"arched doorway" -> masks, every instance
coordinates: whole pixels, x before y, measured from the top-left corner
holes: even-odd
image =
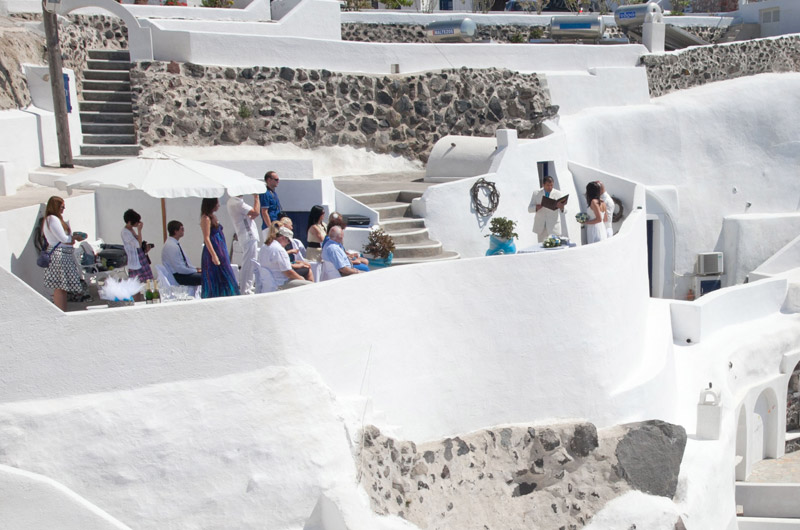
[[[777,458],[778,454],[777,446],[778,440],[778,407],[777,398],[773,389],[769,388],[763,390],[756,401],[752,417],[753,421],[752,432],[752,443],[750,452],[753,464],[765,458]]]

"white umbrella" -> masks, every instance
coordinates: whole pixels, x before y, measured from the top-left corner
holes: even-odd
[[[165,198],[183,198],[188,197],[211,198],[220,197],[226,192],[232,196],[263,193],[267,190],[264,182],[247,176],[241,172],[202,162],[181,158],[161,152],[149,155],[143,155],[85,171],[55,180],[55,185],[60,189],[68,191],[75,188],[111,188],[143,191],[152,197],[161,198],[163,233],[166,241],[166,215]]]

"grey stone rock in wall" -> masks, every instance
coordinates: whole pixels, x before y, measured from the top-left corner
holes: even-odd
[[[800,71],[800,36],[793,35],[777,38],[761,39],[709,46],[693,47],[677,52],[642,56],[641,64],[646,68],[651,96],[656,97],[675,91],[689,88],[713,82],[770,72],[793,72]]]
[[[235,68],[211,67],[186,63],[177,68],[175,63],[141,62],[131,70],[133,108],[140,142],[145,146],[161,144],[189,144],[193,145],[293,143],[305,148],[338,145],[364,147],[379,153],[393,153],[425,161],[435,141],[448,134],[492,136],[497,128],[515,128],[520,138],[535,138],[543,120],[556,115],[557,107],[550,104],[549,93],[538,75],[517,73],[498,69],[455,69],[411,75],[372,76],[338,73],[322,70],[262,67]]]
[[[377,42],[428,43],[429,39],[425,34],[425,25],[401,24],[343,23],[341,30],[342,40],[350,41]],[[507,43],[512,42],[526,42],[530,39],[545,38],[549,37],[549,25],[530,25],[514,24],[492,25],[478,24],[476,39],[481,40]],[[610,38],[621,37],[621,33],[616,26],[608,26],[604,37]],[[460,16],[468,17],[470,13],[464,13]]]
[[[661,421],[615,427],[598,432],[594,425],[587,423],[553,425],[545,427],[511,426],[486,430],[418,445],[384,436],[372,425],[364,429],[357,459],[362,485],[369,496],[374,512],[404,517],[421,528],[435,529],[472,528],[579,528],[587,525],[598,511],[610,500],[630,490],[632,486],[627,475],[616,472],[621,465],[616,456],[622,446],[622,453],[636,452],[640,442],[645,444],[644,452],[653,446],[653,440],[676,438],[679,442],[681,429]],[[677,476],[681,459],[664,461],[660,454],[649,454],[633,472],[636,478],[650,466],[650,474],[665,472],[668,477]]]
[[[618,464],[617,473],[635,489],[654,495],[673,497],[677,488],[678,474],[686,443],[686,433],[684,428],[657,420],[653,420],[632,428],[619,443],[616,450]]]

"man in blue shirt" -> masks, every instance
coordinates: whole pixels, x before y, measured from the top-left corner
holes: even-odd
[[[278,220],[277,215],[281,210],[281,206],[276,191],[280,179],[275,171],[268,171],[264,177],[267,188],[266,192],[259,196],[260,207],[260,211],[262,219],[262,230],[266,229],[270,226],[271,222]]]
[[[338,226],[333,226],[328,234],[328,238],[325,243],[322,250],[323,272],[323,280],[329,280],[344,276],[355,274],[362,272],[353,267],[347,255],[343,245],[343,232],[342,228]]]

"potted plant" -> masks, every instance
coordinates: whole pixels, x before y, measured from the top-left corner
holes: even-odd
[[[395,244],[392,237],[379,227],[371,230],[369,234],[367,243],[364,247],[364,252],[370,256],[370,266],[383,267],[391,265]]]
[[[513,240],[520,237],[515,231],[516,222],[504,217],[493,217],[490,223],[490,233],[484,237],[490,237],[490,247],[486,254],[486,256],[500,254],[512,254],[516,253],[516,247]]]

